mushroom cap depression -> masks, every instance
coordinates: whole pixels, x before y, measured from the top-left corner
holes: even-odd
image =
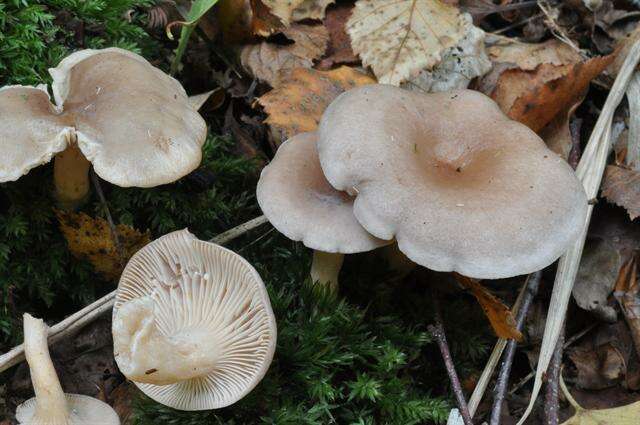
[[[120,425],[120,421],[117,414],[113,408],[107,404],[95,398],[89,396],[78,394],[65,394],[68,409],[70,413],[69,418],[69,425]],[[42,425],[41,421],[31,422],[36,410],[37,403],[36,398],[31,398],[17,407],[16,414],[16,418],[19,425]]]
[[[543,141],[527,127],[506,117],[492,100],[479,92],[464,90],[426,95],[407,91],[389,85],[370,85],[351,90],[340,95],[326,110],[320,122],[318,148],[321,165],[326,178],[338,190],[356,193],[353,214],[368,232],[382,239],[396,238],[401,251],[416,263],[437,271],[455,271],[473,278],[503,278],[532,272],[548,266],[564,252],[579,234],[587,214],[587,199],[582,185],[566,162],[547,148]]]
[[[275,228],[289,238],[296,241],[302,241],[305,246],[320,251],[346,254],[367,251],[390,243],[371,236],[357,221],[353,213],[353,197],[332,187],[326,179],[321,169],[316,146],[317,136],[316,132],[300,133],[281,144],[270,164],[263,169],[257,187],[257,200],[264,214]]]
[[[57,106],[52,105],[45,97],[46,91],[37,94],[35,87],[11,86],[0,90],[0,113],[8,107],[19,107],[9,115],[13,129],[0,128],[0,149],[4,152],[20,152],[9,157],[25,156],[10,170],[0,169],[0,181],[14,180],[32,168],[50,160],[52,155],[65,149],[72,137],[61,138],[60,133],[69,133],[77,136],[78,147],[86,158],[91,161],[97,174],[105,180],[120,186],[151,187],[172,182],[189,173],[199,165],[201,158],[201,149],[206,137],[206,124],[192,104],[179,82],[153,66],[141,56],[122,49],[109,48],[101,50],[81,50],[70,55],[49,71],[53,78],[52,89]],[[38,150],[24,148],[38,144]],[[26,95],[27,99],[21,104],[17,101]]]
[[[237,401],[252,390],[265,375],[273,357],[276,341],[276,323],[264,284],[255,269],[239,255],[215,244],[199,240],[185,229],[168,234],[147,245],[134,255],[127,265],[121,277],[114,306],[113,321],[114,350],[116,361],[121,371],[152,399],[171,407],[183,410],[203,410],[225,407]]]

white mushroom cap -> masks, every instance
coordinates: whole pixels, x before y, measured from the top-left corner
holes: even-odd
[[[92,163],[97,174],[105,180],[120,186],[152,187],[173,182],[194,170],[201,161],[201,148],[206,138],[206,125],[178,81],[153,66],[139,55],[116,47],[100,50],[82,50],[70,55],[49,71],[53,78],[52,89],[57,105],[51,104],[45,89],[21,86],[10,86],[0,89],[0,114],[3,118],[3,125],[0,129],[0,154],[9,160],[0,164],[0,182],[15,180],[32,168],[50,161],[52,156],[62,151],[71,143],[76,141],[81,152]]]
[[[122,275],[115,300],[113,327],[115,359],[121,371],[152,399],[171,407],[183,410],[201,410],[225,407],[239,400],[252,390],[266,374],[274,353],[276,342],[276,323],[264,284],[255,269],[239,255],[215,244],[199,240],[185,229],[168,234],[147,245],[132,257]]]
[[[439,271],[455,271],[474,278],[502,278],[531,272],[546,267],[558,258],[577,237],[586,217],[587,199],[581,184],[567,163],[547,148],[542,140],[527,127],[507,118],[492,100],[480,93],[468,90],[424,95],[385,85],[371,85],[344,92],[326,110],[320,122],[318,148],[321,165],[328,180],[336,189],[355,193],[354,214],[365,229],[381,239],[396,238],[401,251],[418,264]]]
[[[120,421],[115,411],[107,404],[92,397],[76,394],[64,394],[57,377],[49,353],[47,344],[48,326],[40,319],[36,319],[28,314],[23,314],[25,351],[31,374],[31,379],[35,390],[36,396],[19,405],[16,412],[16,418],[21,425],[119,425]]]
[[[193,107],[180,83],[153,66],[140,56],[122,49],[110,48],[101,50],[84,50],[68,56],[56,68],[50,69],[53,80],[52,87],[57,104],[63,106],[64,112],[74,124],[77,134],[79,148],[88,160],[92,162],[96,173],[105,180],[120,186],[151,187],[172,182],[194,170],[201,162],[201,149],[206,137],[206,123]]]
[[[65,394],[68,409],[70,410],[69,422],[63,424],[59,424],[54,422],[43,422],[39,420],[34,422],[32,419],[36,410],[37,403],[36,398],[32,398],[21,404],[16,411],[16,417],[19,425],[120,425],[120,421],[117,414],[113,408],[107,404],[95,398],[89,396],[78,394]]]
[[[289,238],[296,241],[302,241],[305,246],[320,251],[347,254],[371,250],[390,243],[371,236],[357,221],[353,213],[353,197],[332,187],[326,179],[321,169],[316,146],[317,136],[316,132],[300,133],[284,142],[278,149],[271,163],[263,169],[257,187],[257,200],[264,214],[274,227]]]
[[[14,86],[6,86],[0,89],[0,116],[3,120],[0,129],[0,182],[4,182],[16,180],[33,168],[51,161],[52,156],[64,150],[67,145],[67,140],[72,130],[55,117],[55,108],[50,102],[46,88],[40,87]]]

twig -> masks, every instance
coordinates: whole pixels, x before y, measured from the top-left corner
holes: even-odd
[[[104,210],[114,243],[119,256],[120,266],[124,267],[126,260],[126,254],[120,240],[115,223],[114,222],[100,183],[99,178],[93,169],[90,170],[91,179],[99,199]]]
[[[559,418],[558,414],[559,410],[559,376],[562,363],[562,358],[564,339],[564,330],[559,338],[551,361],[546,375],[547,379],[545,395],[545,405],[544,407],[545,425],[559,425]]]
[[[113,291],[53,326],[49,330],[49,337],[50,343],[54,343],[63,338],[76,332],[97,318],[111,310],[115,302],[116,291]],[[209,241],[222,245],[263,224],[267,221],[264,216],[260,216],[224,232],[213,238]],[[0,356],[0,373],[24,360],[24,346],[20,344],[8,352]]]
[[[445,365],[458,406],[460,414],[465,425],[473,425],[473,424],[457,373],[454,366],[444,330],[438,297],[434,293],[433,302],[435,311],[434,316],[434,324],[428,326],[428,331],[433,335],[436,340],[443,358]]]
[[[505,397],[514,356],[515,354],[517,342],[514,338],[508,341],[503,357],[502,366],[498,376],[497,382],[494,391],[494,401],[490,421],[490,425],[499,425],[502,406]],[[533,300],[537,292],[541,277],[541,271],[537,271],[531,275],[527,283],[526,291],[516,317],[516,326],[518,330],[522,329],[527,314]]]
[[[541,17],[545,14],[542,13],[538,13],[538,14],[533,15],[525,19],[511,24],[505,27],[495,31],[490,34],[498,35],[502,34],[518,27],[526,24],[531,21]]]
[[[543,13],[547,17],[546,22],[552,34],[561,41],[569,46],[577,52],[582,56],[585,57],[584,53],[569,37],[564,30],[560,27],[552,16],[551,16],[549,4],[545,1],[539,1],[538,6]]]

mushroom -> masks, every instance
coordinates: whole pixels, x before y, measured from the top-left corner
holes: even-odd
[[[391,242],[372,237],[357,221],[353,213],[353,197],[347,193],[336,190],[328,183],[321,169],[316,146],[317,136],[316,132],[300,133],[281,144],[270,164],[263,169],[257,187],[257,200],[264,214],[274,227],[290,239],[301,242],[306,246],[314,250],[311,272],[312,281],[327,285],[335,290],[338,284],[338,275],[343,262],[344,254],[368,251]]]
[[[255,269],[239,255],[215,244],[199,240],[185,229],[168,234],[148,244],[133,256],[125,268],[116,293],[112,328],[115,358],[121,372],[151,398],[173,408],[183,410],[201,410],[225,407],[236,402],[253,389],[265,375],[273,357],[276,343],[276,323],[264,284]]]
[[[533,272],[547,266],[557,259],[577,237],[586,217],[587,200],[583,187],[567,163],[547,148],[542,140],[527,127],[506,117],[492,100],[479,92],[464,90],[424,95],[387,85],[369,85],[348,91],[336,98],[323,114],[319,127],[318,153],[324,174],[334,189],[355,194],[354,214],[360,224],[371,234],[382,239],[396,238],[401,251],[416,263],[437,271],[454,271],[473,278],[501,278]]]
[[[116,47],[100,50],[84,50],[73,53],[49,71],[53,79],[52,90],[56,105],[50,101],[45,87],[8,86],[0,89],[0,114],[4,117],[0,132],[0,147],[6,160],[0,166],[0,182],[14,181],[34,167],[49,162],[55,154],[54,177],[57,199],[63,208],[74,208],[85,198],[89,190],[88,172],[91,163],[97,175],[105,180],[122,187],[151,187],[172,182],[186,175],[199,165],[201,158],[201,149],[206,137],[206,124],[197,111],[198,102],[189,99],[179,82],[154,67],[139,55]]]
[[[41,319],[37,319],[28,314],[23,314],[25,355],[30,369],[31,379],[35,392],[35,398],[30,399],[18,406],[16,413],[16,418],[21,425],[96,425],[119,425],[120,421],[115,411],[107,404],[97,399],[88,396],[76,394],[65,394],[62,389],[50,357],[47,343],[48,327]]]

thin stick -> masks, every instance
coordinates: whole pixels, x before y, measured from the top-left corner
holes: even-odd
[[[564,330],[558,340],[551,362],[547,371],[547,382],[546,384],[544,414],[545,418],[545,425],[559,425],[559,398],[559,376],[562,363],[562,358],[564,339]]]
[[[510,339],[507,343],[503,358],[501,370],[500,370],[494,391],[494,401],[491,414],[490,425],[499,425],[502,406],[504,400],[508,385],[511,368],[516,349],[517,343],[516,339]],[[522,329],[527,314],[533,300],[537,292],[541,277],[541,271],[537,271],[531,275],[527,283],[527,288],[523,298],[521,306],[517,313],[516,322],[516,326],[518,330]]]
[[[117,229],[109,209],[106,198],[102,189],[98,176],[92,168],[90,171],[91,179],[97,194],[105,213],[110,229],[114,244],[118,253],[121,267],[124,267],[126,260],[126,254],[122,245],[118,234]]]
[[[446,367],[459,410],[461,416],[465,425],[473,425],[473,424],[457,373],[454,366],[444,330],[440,308],[438,297],[434,293],[433,301],[435,310],[434,317],[435,321],[433,325],[428,325],[428,331],[433,335],[437,342]]]
[[[111,310],[115,301],[116,291],[113,291],[53,326],[49,330],[49,342],[54,343],[68,336],[73,334],[99,317]],[[215,237],[210,241],[222,245],[267,222],[263,215],[233,228]],[[0,356],[0,373],[24,360],[24,348],[22,343],[12,349],[8,352]]]

